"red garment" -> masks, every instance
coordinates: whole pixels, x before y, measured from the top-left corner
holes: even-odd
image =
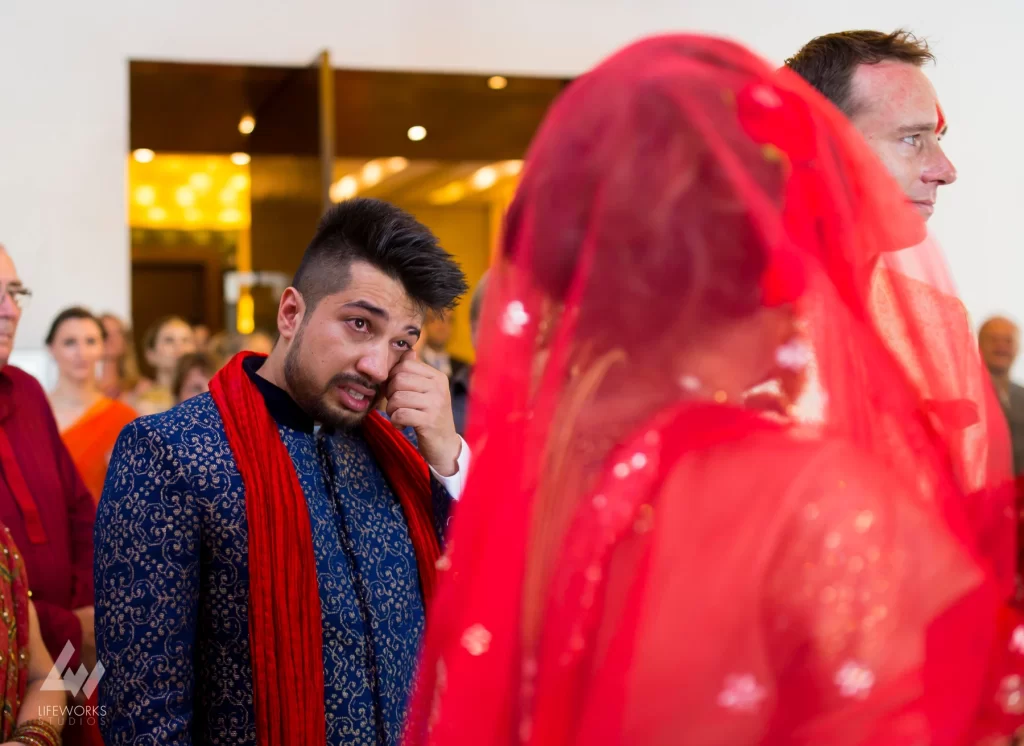
[[[421,589],[425,608],[429,608],[430,603],[434,596],[437,583],[436,565],[441,553],[438,539],[432,516],[432,493],[429,468],[423,458],[402,433],[377,411],[372,411],[363,422],[364,434],[390,485],[398,497],[407,521],[419,571]]]
[[[308,509],[292,462],[261,395],[244,370],[243,361],[253,352],[236,355],[211,381],[211,393],[223,418],[225,431],[245,486],[248,529],[250,613],[249,631],[258,740],[262,746],[325,745],[324,680],[320,602]],[[374,412],[363,427],[368,441],[406,513],[426,601],[432,596],[438,548],[431,521],[431,488],[426,464],[409,442]]]
[[[632,45],[573,83],[551,109],[533,144],[505,228],[500,259],[489,282],[469,426],[474,465],[453,524],[445,573],[427,625],[421,674],[408,719],[408,745],[651,746],[678,744],[881,746],[974,743],[1024,724],[1024,632],[1006,608],[1014,531],[1008,436],[944,263],[903,194],[844,116],[788,70],[778,71],[732,42],[672,35]]]
[[[63,442],[43,389],[33,376],[13,366],[6,366],[0,372],[0,422],[41,520],[46,539],[44,543],[33,543],[18,499],[12,491],[9,475],[0,480],[0,522],[9,528],[15,543],[20,547],[38,615],[43,639],[52,657],[56,659],[70,640],[77,650],[70,664],[76,671],[80,664],[81,626],[72,610],[93,605],[93,528],[95,513],[93,498],[83,483]],[[98,729],[75,725],[65,730],[65,744],[100,743]]]

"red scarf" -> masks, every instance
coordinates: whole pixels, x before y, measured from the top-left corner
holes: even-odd
[[[243,361],[253,353],[242,353],[234,357],[211,381],[211,393],[223,420],[225,431],[245,488],[248,527],[249,599],[249,630],[258,743],[262,746],[322,746],[326,744],[322,644],[322,627],[312,534],[306,502],[293,464],[260,392],[243,368]],[[432,598],[440,549],[432,519],[432,495],[428,468],[416,449],[386,420],[375,411],[364,420],[364,434],[405,512],[419,569],[425,605]]]

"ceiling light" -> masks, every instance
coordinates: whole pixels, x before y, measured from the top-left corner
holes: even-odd
[[[230,159],[232,163],[238,166],[244,166],[250,163],[251,159],[249,154],[242,152],[231,153]]]
[[[232,205],[238,201],[238,192],[230,187],[224,187],[219,194],[219,198],[222,204],[228,205]]]
[[[230,177],[228,181],[228,187],[237,191],[245,191],[249,186],[249,178],[246,174],[240,173],[241,174],[236,174]]]
[[[232,224],[241,222],[243,216],[240,210],[233,208],[229,208],[219,212],[218,219],[219,222]]]
[[[364,165],[361,172],[361,176],[364,186],[371,187],[380,182],[383,177],[383,170],[380,164],[376,161],[370,161]]]
[[[409,163],[407,159],[403,157],[393,157],[387,160],[387,170],[394,174],[402,171],[408,167]]]
[[[139,163],[148,163],[154,161],[155,154],[153,150],[145,148],[140,148],[133,151],[133,158]]]
[[[210,189],[212,185],[212,178],[208,173],[202,172],[195,172],[189,178],[189,185],[194,189],[200,192],[204,192]]]
[[[422,141],[427,135],[427,131],[425,127],[418,125],[410,127],[407,133],[408,139],[415,142]]]
[[[167,216],[167,213],[165,209],[161,207],[151,207],[147,214],[149,219],[154,222],[161,222],[165,220]]]
[[[351,175],[346,175],[330,187],[330,197],[333,202],[337,203],[353,197],[358,193],[359,183],[357,179]]]
[[[175,193],[175,199],[178,205],[182,207],[191,207],[195,202],[195,194],[191,188],[187,186],[180,186]]]
[[[501,90],[507,87],[508,83],[507,79],[502,76],[492,76],[487,80],[488,87],[493,90]]]
[[[189,207],[184,210],[184,217],[186,221],[192,223],[201,221],[202,215],[202,211],[194,207]]]
[[[149,206],[154,204],[156,199],[156,191],[154,187],[149,185],[141,185],[134,190],[134,198],[136,203],[142,206]]]
[[[494,167],[486,166],[476,171],[471,178],[471,182],[474,188],[478,190],[486,190],[493,186],[498,181],[498,172]]]
[[[256,123],[254,118],[251,114],[246,114],[239,120],[238,129],[241,134],[247,135],[253,132]]]

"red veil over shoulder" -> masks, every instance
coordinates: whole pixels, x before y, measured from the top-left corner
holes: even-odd
[[[632,45],[575,82],[553,106],[533,145],[506,227],[499,264],[489,282],[472,409],[473,472],[454,524],[407,726],[409,744],[876,744],[965,743],[1013,728],[1024,706],[1021,680],[1003,670],[1015,653],[1012,642],[996,633],[1013,578],[1013,537],[1008,436],[942,259],[896,186],[843,116],[796,77],[723,40],[671,35]],[[787,310],[799,337],[778,345],[771,334]],[[725,382],[757,388],[760,393],[730,398]]]

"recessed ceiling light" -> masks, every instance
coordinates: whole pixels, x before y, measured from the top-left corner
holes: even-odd
[[[153,150],[146,148],[140,148],[133,151],[133,158],[140,163],[148,163],[153,161],[155,154]]]
[[[506,88],[508,84],[508,80],[502,76],[492,76],[487,80],[488,87],[493,90],[502,90]]]
[[[240,133],[247,135],[253,132],[256,123],[254,118],[251,114],[246,114],[239,120],[238,129]]]
[[[427,131],[425,127],[417,125],[416,126],[410,127],[407,133],[408,139],[415,142],[422,141],[427,135]]]
[[[230,160],[237,166],[244,166],[250,163],[251,159],[249,154],[242,152],[231,153]]]

